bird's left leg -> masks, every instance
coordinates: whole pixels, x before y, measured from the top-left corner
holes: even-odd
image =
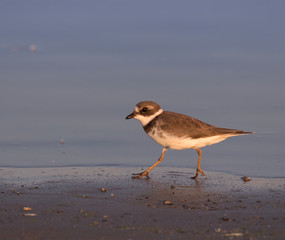
[[[161,162],[163,161],[164,156],[165,152],[169,149],[166,147],[164,147],[162,153],[160,157],[155,164],[154,164],[145,171],[141,173],[136,173],[132,175],[137,175],[132,177],[134,179],[138,178],[142,178],[143,176],[147,176],[145,177],[149,178],[149,172]]]
[[[200,166],[201,164],[201,157],[202,151],[198,148],[193,148],[197,151],[198,155],[198,162],[196,171],[196,175],[194,177],[190,177],[193,179],[197,179],[197,178],[199,175],[200,172],[204,177],[205,175],[203,171],[202,171]]]

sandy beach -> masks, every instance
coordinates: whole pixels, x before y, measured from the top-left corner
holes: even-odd
[[[139,168],[107,167],[65,167],[61,168],[0,168],[0,225],[1,239],[131,239],[276,239],[285,239],[285,178],[253,178],[248,182],[241,181],[242,176],[213,172],[206,172],[207,178],[201,176],[197,182],[189,178],[195,173],[194,169],[186,169],[158,167],[150,173],[151,179],[131,179],[131,174],[143,170]]]

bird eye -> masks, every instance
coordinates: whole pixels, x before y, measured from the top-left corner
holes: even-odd
[[[143,113],[147,112],[148,109],[145,107],[141,110]]]

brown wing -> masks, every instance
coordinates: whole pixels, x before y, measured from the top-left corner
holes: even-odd
[[[156,120],[159,124],[162,130],[170,134],[174,134],[180,137],[189,137],[193,138],[208,137],[217,135],[230,134],[237,135],[250,133],[252,132],[245,132],[240,130],[223,128],[216,127],[186,115],[170,112],[164,112],[158,116]]]

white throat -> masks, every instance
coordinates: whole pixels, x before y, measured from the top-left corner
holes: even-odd
[[[134,118],[139,120],[143,126],[145,126],[150,122],[156,117],[162,113],[163,113],[163,109],[158,109],[160,110],[155,113],[155,114],[148,116],[136,115]]]

